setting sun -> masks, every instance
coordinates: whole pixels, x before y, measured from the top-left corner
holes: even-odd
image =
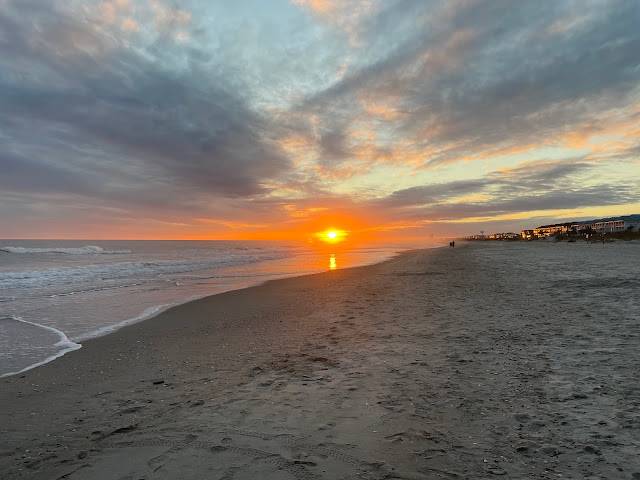
[[[344,240],[346,236],[346,231],[342,230],[327,230],[329,231],[319,232],[316,235],[318,238],[326,242],[333,243],[339,242]]]

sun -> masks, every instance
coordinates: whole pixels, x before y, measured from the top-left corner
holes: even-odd
[[[316,233],[317,238],[326,242],[332,243],[336,243],[344,240],[346,236],[346,232],[342,230],[327,230],[329,231],[320,232]]]

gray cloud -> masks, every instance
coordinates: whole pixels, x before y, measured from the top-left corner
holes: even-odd
[[[85,206],[121,209],[129,214],[179,216],[183,214],[212,218],[287,219],[284,205],[372,208],[403,219],[452,219],[549,208],[553,209],[626,203],[639,200],[630,186],[605,184],[595,171],[606,161],[630,162],[637,158],[639,147],[630,144],[592,155],[498,170],[476,179],[411,187],[374,200],[360,201],[331,194],[331,177],[359,173],[384,161],[428,169],[469,158],[488,158],[539,146],[562,144],[568,133],[604,132],[614,123],[630,120],[629,107],[640,103],[640,31],[637,27],[640,7],[635,0],[579,3],[567,1],[549,2],[542,9],[538,0],[423,1],[395,0],[381,2],[375,14],[363,16],[348,44],[343,33],[332,36],[330,28],[312,30],[303,13],[287,13],[287,29],[275,28],[257,16],[231,24],[211,24],[210,3],[198,0],[187,2],[192,14],[185,41],[175,40],[182,24],[175,18],[158,23],[139,3],[138,14],[147,15],[138,32],[125,34],[118,23],[107,23],[79,2],[46,2],[42,0],[3,0],[0,9],[0,180],[5,216],[20,217],[33,204],[36,213],[49,198],[52,206],[84,202]],[[281,139],[302,136],[306,154],[315,155],[308,168],[296,168],[293,155],[281,149]],[[455,199],[480,195],[486,199],[454,203]],[[291,190],[269,197],[282,184]],[[367,187],[376,193],[384,185]],[[270,13],[270,21],[277,22],[277,13]]]
[[[136,197],[135,191],[162,183],[184,187],[184,194],[208,194],[212,196],[243,197],[266,193],[264,182],[288,171],[291,165],[269,138],[274,127],[267,118],[250,107],[239,89],[243,81],[224,69],[224,64],[210,64],[197,58],[204,52],[186,49],[188,67],[176,70],[166,63],[161,48],[176,48],[167,40],[158,40],[154,46],[158,57],[134,50],[83,19],[41,3],[32,2],[8,2],[0,12],[0,28],[5,34],[0,39],[0,65],[6,67],[0,78],[0,111],[10,149],[19,151],[40,144],[39,155],[27,159],[12,158],[23,166],[13,166],[12,178],[22,173],[21,180],[35,188],[45,182],[50,189],[90,194],[81,184],[91,185],[96,179],[89,160],[82,168],[70,167],[68,162],[52,166],[52,159],[80,144],[112,153],[118,172],[102,178],[103,182],[115,181],[115,188],[97,190],[118,200],[124,192]],[[24,136],[25,128],[44,132],[44,137]],[[150,183],[140,179],[139,171],[152,176]],[[46,181],[38,180],[28,173],[37,170]],[[43,155],[46,149],[53,151],[50,155]]]
[[[571,209],[593,206],[602,206],[617,205],[640,200],[640,195],[637,190],[628,186],[619,184],[617,185],[598,185],[575,189],[560,189],[541,195],[514,196],[487,202],[482,202],[455,204],[427,207],[419,211],[412,212],[409,218],[434,221],[439,220],[453,220],[472,217],[486,217],[540,210]]]
[[[482,191],[489,183],[482,180],[470,180],[468,181],[455,181],[446,183],[412,187],[394,192],[389,196],[379,202],[386,207],[401,207],[434,204],[449,198],[476,193]]]
[[[394,48],[355,71],[328,89],[313,96],[301,107],[320,115],[329,124],[338,116],[345,128],[362,118],[361,97],[395,104],[402,117],[379,128],[393,138],[411,139],[415,153],[424,152],[421,164],[436,166],[469,155],[483,156],[492,150],[555,142],[567,134],[582,128],[586,121],[598,122],[603,110],[625,108],[639,100],[640,62],[640,31],[637,27],[640,5],[632,0],[619,0],[587,5],[555,2],[542,8],[537,1],[508,2],[492,1],[468,2],[411,2],[405,14],[406,2],[394,2],[370,23],[368,40],[375,44],[375,38],[393,39]],[[399,33],[389,19],[400,18],[405,31]],[[342,161],[351,161],[346,151]],[[408,23],[406,15],[415,20]]]
[[[588,174],[595,167],[591,163],[572,160],[542,162],[534,166],[520,166],[488,173],[480,180],[458,181],[414,187],[394,192],[390,195],[371,202],[375,205],[389,211],[390,216],[407,220],[454,220],[470,217],[485,217],[539,210],[568,209],[596,206],[618,205],[640,201],[640,193],[634,186],[622,181],[614,184],[588,184],[595,179]],[[455,200],[469,195],[471,199]]]

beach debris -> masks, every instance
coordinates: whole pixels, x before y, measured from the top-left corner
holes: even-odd
[[[488,470],[489,472],[490,473],[494,475],[506,475],[507,472],[503,469],[499,468],[492,468]]]
[[[130,424],[130,425],[123,427],[118,428],[110,432],[103,435],[98,440],[102,440],[113,435],[128,433],[133,431],[137,429],[139,425],[135,424]]]

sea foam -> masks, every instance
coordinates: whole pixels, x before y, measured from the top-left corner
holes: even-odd
[[[72,341],[68,338],[64,332],[52,327],[25,320],[23,318],[15,316],[10,316],[6,317],[2,317],[3,320],[10,320],[32,325],[55,333],[59,337],[59,341],[52,346],[56,347],[61,349],[54,354],[40,361],[30,365],[16,372],[8,372],[0,375],[0,378],[20,374],[27,371],[50,362],[66,354],[66,353],[80,349],[83,345]]]
[[[17,254],[44,253],[66,254],[75,255],[107,254],[128,254],[132,252],[129,250],[107,250],[99,246],[88,246],[72,248],[64,248],[60,247],[48,248],[32,248],[8,246],[6,247],[0,247],[0,251]]]
[[[260,257],[229,252],[224,255],[210,257],[155,261],[156,262],[127,262],[88,264],[83,266],[39,269],[30,269],[19,271],[0,271],[0,290],[20,288],[40,288],[55,285],[62,285],[81,282],[98,283],[102,284],[106,287],[113,288],[113,285],[108,285],[104,282],[122,279],[144,279],[143,282],[158,281],[160,275],[173,275],[202,270],[243,265],[263,260],[281,259],[284,255],[278,252],[267,252]],[[79,291],[95,291],[95,287],[91,286],[87,289],[82,289]],[[141,282],[127,282],[136,284]],[[2,247],[5,249],[14,247]]]

